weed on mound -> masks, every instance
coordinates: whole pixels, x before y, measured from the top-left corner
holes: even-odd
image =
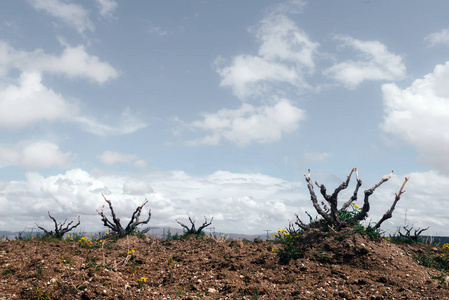
[[[318,221],[311,224],[309,230],[298,233],[291,234],[286,230],[279,230],[273,241],[281,246],[277,252],[280,264],[287,264],[293,259],[305,258],[318,261],[323,263],[340,264],[355,264],[359,265],[364,263],[364,256],[368,254],[370,250],[377,247],[376,243],[381,243],[382,239],[378,232],[367,234],[365,228],[361,227],[345,227],[337,231],[328,226],[324,221]]]

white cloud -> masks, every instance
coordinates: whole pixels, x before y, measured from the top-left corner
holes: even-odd
[[[65,102],[62,96],[49,89],[42,85],[41,80],[41,75],[38,73],[22,73],[19,82],[18,86],[11,84],[0,90],[0,127],[12,128],[16,129],[21,128],[36,122],[44,120],[51,121],[67,118],[71,114],[77,113],[77,108]]]
[[[56,144],[46,141],[40,141],[32,143],[22,143],[12,146],[5,146],[0,144],[0,167],[3,167],[13,165],[19,165],[27,169],[43,169],[53,167],[55,166],[60,168],[64,168],[69,166],[74,157],[73,153],[67,152],[63,153]]]
[[[292,182],[262,174],[233,173],[225,171],[217,171],[207,176],[195,177],[181,171],[157,172],[127,176],[103,175],[96,177],[80,169],[74,169],[61,174],[45,177],[35,173],[28,173],[26,181],[8,181],[0,183],[0,205],[9,209],[0,211],[0,224],[3,230],[22,230],[26,227],[34,227],[34,223],[53,226],[47,215],[48,210],[58,219],[72,218],[80,214],[83,228],[87,231],[97,231],[102,229],[102,224],[95,210],[100,209],[103,204],[102,193],[112,201],[116,214],[126,223],[137,206],[148,198],[149,202],[144,208],[143,215],[151,208],[152,216],[149,226],[167,226],[178,227],[174,219],[186,219],[188,213],[201,220],[202,216],[214,217],[215,232],[263,233],[266,228],[275,231],[288,225],[288,219],[294,219],[294,212],[298,213],[304,221],[309,221],[304,211],[316,216],[304,180]],[[449,221],[444,209],[449,178],[434,172],[408,174],[410,179],[391,219],[383,223],[382,228],[392,233],[404,223],[405,210],[407,209],[407,224],[422,228],[430,226],[429,234],[449,235]],[[370,218],[373,222],[377,222],[390,206],[403,181],[404,176],[395,176],[378,188],[370,198],[371,207]],[[351,180],[350,186],[341,193],[340,204],[352,195],[355,180]],[[364,181],[364,186],[371,187],[379,181],[370,182]],[[359,201],[363,201],[363,191],[359,191]],[[323,181],[329,189],[335,188]],[[312,177],[321,183],[323,179]],[[359,174],[363,180],[363,169]]]
[[[150,194],[154,192],[153,188],[150,186],[148,182],[137,180],[129,179],[131,180],[126,181],[123,186],[123,193],[126,194],[132,195],[136,195],[140,196],[146,194]]]
[[[261,26],[257,32],[257,38],[261,41],[261,45],[259,49],[259,55],[268,61],[289,62],[297,64],[300,67],[304,67],[310,70],[314,70],[314,62],[313,58],[317,51],[318,43],[312,42],[306,33],[296,26],[294,22],[285,16],[281,15],[277,15],[263,20],[262,19]]]
[[[381,228],[394,234],[398,227],[404,226],[404,223],[415,228],[422,228],[431,227],[423,234],[445,236],[449,236],[449,220],[447,216],[445,208],[447,205],[447,194],[449,183],[449,177],[443,175],[433,171],[427,172],[413,172],[404,176],[394,176],[375,191],[370,202],[372,207],[370,214],[372,216],[372,220],[377,222],[381,217],[390,207],[404,180],[404,177],[411,177],[405,187],[405,191],[397,205],[392,218],[386,221]],[[370,187],[374,185],[370,183]]]
[[[297,129],[300,121],[304,119],[305,115],[304,111],[290,104],[289,100],[283,99],[273,106],[266,106],[256,107],[248,104],[244,104],[236,110],[224,109],[212,114],[203,114],[203,120],[192,122],[191,127],[213,132],[204,138],[191,141],[190,145],[198,145],[202,144],[211,145],[217,145],[221,139],[225,139],[242,147],[244,147],[253,142],[258,143],[268,143],[276,141],[280,139],[283,133],[288,133]]]
[[[52,16],[61,20],[69,26],[75,28],[79,33],[83,33],[85,30],[94,31],[95,28],[88,15],[88,11],[82,6],[77,4],[69,3],[65,3],[58,0],[29,0],[32,6],[37,10],[42,10]]]
[[[426,75],[421,79],[415,80],[410,87],[403,89],[394,84],[385,84],[382,86],[385,115],[382,127],[383,130],[412,145],[418,150],[420,160],[441,171],[449,172],[449,127],[449,87],[447,83],[449,80],[449,62],[443,65],[437,65],[432,73]]]
[[[305,161],[310,162],[314,162],[318,161],[322,162],[326,160],[327,158],[332,156],[332,153],[324,152],[318,152],[306,151],[303,153],[303,157]]]
[[[348,60],[337,64],[325,70],[324,74],[342,83],[348,88],[354,88],[362,82],[368,80],[374,81],[385,80],[397,80],[405,78],[406,74],[406,68],[402,61],[401,56],[389,52],[386,46],[377,41],[361,41],[348,36],[337,36],[336,39],[342,42],[342,47],[347,48],[351,48],[357,52],[360,56],[360,60]]]
[[[234,93],[238,98],[243,99],[253,96],[261,96],[269,91],[270,85],[276,82],[286,82],[293,85],[302,80],[295,69],[286,65],[267,61],[264,59],[256,56],[244,55],[233,57],[233,62],[231,66],[216,70],[222,78],[219,86],[226,87],[231,87]]]
[[[312,72],[314,68],[313,56],[317,53],[318,44],[310,41],[309,37],[288,18],[282,15],[273,15],[261,21],[261,25],[256,32],[256,35],[261,44],[259,48],[259,56],[247,55],[239,55],[234,57],[231,66],[218,66],[217,71],[222,78],[220,86],[225,87],[231,87],[235,95],[241,99],[245,99],[254,96],[260,96],[270,91],[276,91],[276,86],[282,83],[286,83],[297,90],[306,88],[310,88],[303,78],[303,72]],[[216,61],[221,61],[221,58]]]
[[[96,0],[100,7],[100,15],[105,18],[113,18],[113,11],[118,7],[118,3],[116,1],[112,0]]]
[[[129,163],[135,160],[136,160],[137,156],[136,154],[124,154],[111,151],[106,151],[100,155],[97,156],[101,162],[107,165],[112,165],[118,163]]]
[[[119,119],[115,121],[119,125],[112,126],[101,123],[96,120],[95,119],[81,116],[77,116],[73,118],[73,121],[81,125],[82,129],[96,135],[101,136],[109,136],[129,134],[148,126],[148,124],[142,121],[138,118],[130,113],[129,110],[125,110],[121,115]]]
[[[147,163],[143,160],[137,160],[134,162],[134,166],[141,168],[145,168],[147,165]]]
[[[302,13],[306,3],[304,0],[288,0],[283,3],[279,4],[273,11],[272,14],[300,14]]]
[[[152,34],[155,34],[159,36],[165,36],[171,33],[171,32],[158,26],[154,26],[152,25],[148,28],[148,32]]]
[[[218,232],[262,233],[264,229],[276,230],[288,226],[288,219],[294,217],[292,211],[302,213],[301,199],[307,201],[308,197],[302,197],[299,191],[300,184],[261,174],[246,174],[218,171],[208,176],[200,177],[191,176],[181,171],[148,173],[134,176],[119,176],[109,175],[94,177],[83,170],[76,169],[54,176],[44,177],[36,173],[28,173],[26,181],[15,181],[5,182],[0,187],[0,204],[4,207],[9,207],[8,211],[0,211],[2,230],[21,230],[25,227],[34,226],[34,223],[53,226],[47,216],[48,209],[58,219],[72,218],[80,214],[82,225],[86,231],[96,231],[102,228],[101,221],[95,210],[100,209],[104,202],[101,193],[111,200],[117,216],[126,223],[137,206],[148,198],[149,202],[144,208],[143,215],[151,208],[152,216],[149,226],[166,226],[179,227],[174,220],[187,218],[187,214],[200,219],[205,215],[209,217],[215,216],[213,224]]]
[[[63,96],[44,86],[41,82],[41,74],[34,72],[25,72],[20,75],[19,81],[17,85],[11,84],[7,85],[2,89],[0,85],[0,128],[20,129],[38,122],[45,121],[64,121],[79,124],[83,129],[96,135],[105,136],[129,134],[147,126],[147,124],[141,121],[127,109],[123,112],[118,120],[118,125],[110,126],[101,123],[91,118],[80,116],[78,106],[66,101]]]
[[[429,46],[431,47],[435,46],[439,44],[449,44],[449,29],[445,28],[447,29],[442,29],[441,31],[430,34],[429,35],[425,37],[425,41],[428,42]]]
[[[65,75],[70,78],[79,77],[89,79],[101,84],[109,80],[119,77],[119,72],[113,68],[110,64],[103,62],[96,56],[88,54],[83,46],[72,47],[62,41],[61,42],[65,48],[60,56],[56,56],[47,54],[41,49],[37,49],[31,52],[17,50],[6,43],[0,40],[0,76],[6,76],[10,69],[17,69],[21,71],[45,72]]]

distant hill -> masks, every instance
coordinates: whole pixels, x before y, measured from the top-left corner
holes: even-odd
[[[250,234],[230,233],[216,232],[212,229],[206,228],[203,232],[208,236],[220,237],[225,235],[227,239],[237,239],[248,240],[252,241],[256,238],[259,238],[263,240],[267,240],[267,233],[255,234]],[[182,236],[183,232],[182,228],[164,227],[151,227],[147,234],[155,238],[161,238],[165,239],[169,235],[173,236],[177,234]],[[442,244],[449,243],[449,236],[420,236],[423,240],[429,242],[433,242]],[[2,237],[3,238],[8,237],[9,239],[13,239],[18,236],[19,232],[4,231],[0,231],[0,241]],[[33,235],[41,231],[26,231],[22,232],[23,236]],[[99,232],[89,232],[84,234],[88,235],[86,236],[91,236]],[[271,238],[271,234],[269,234],[268,238]]]
[[[420,236],[424,241],[433,242],[443,244],[449,243],[449,237],[447,236]]]
[[[254,238],[260,238],[264,240],[266,239],[266,234],[251,234],[253,235],[234,233],[226,233],[213,231],[206,228],[204,231],[205,235],[209,236],[220,237],[225,235],[227,239],[231,239],[254,240]],[[146,233],[149,235],[156,238],[166,238],[168,234],[172,235],[172,236],[177,234],[181,236],[184,232],[182,228],[164,227],[150,227],[150,230]]]
[[[266,233],[260,234],[251,234],[253,235],[234,233],[230,233],[216,232],[212,229],[206,228],[204,231],[205,235],[209,236],[220,237],[225,235],[227,239],[237,239],[248,240],[252,241],[256,238],[266,239],[267,235]],[[150,229],[146,234],[150,236],[156,238],[161,238],[165,239],[170,235],[172,236],[177,234],[181,236],[184,232],[182,228],[164,227],[150,227]],[[15,239],[19,234],[19,232],[4,231],[0,231],[0,240],[3,238]],[[42,233],[41,231],[37,230],[27,230],[21,233],[23,237],[31,236]],[[81,232],[87,236],[92,236],[99,233],[97,232]],[[70,234],[79,233],[76,231],[74,232],[70,232]],[[146,228],[140,228],[141,230]]]

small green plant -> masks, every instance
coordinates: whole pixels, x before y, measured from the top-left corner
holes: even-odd
[[[181,297],[185,295],[185,293],[182,287],[180,286],[179,286],[176,293],[175,298]]]
[[[282,264],[288,264],[289,261],[293,259],[295,260],[304,256],[304,248],[302,244],[298,239],[299,233],[290,234],[286,229],[282,229],[277,231],[279,232],[274,236],[274,242],[283,245],[277,252],[278,257],[279,255],[279,262]],[[272,252],[275,252],[275,248],[272,248]]]
[[[104,244],[104,243],[106,236],[102,236],[100,233],[99,235],[95,235],[90,238],[86,236],[78,236],[74,238],[76,239],[70,238],[70,242],[72,239],[76,241],[79,245],[80,246],[84,248],[100,248],[105,245]]]
[[[12,264],[8,264],[6,269],[4,271],[3,269],[2,275],[14,274],[15,272],[14,268],[13,270],[13,266]]]
[[[34,289],[35,295],[33,298],[39,300],[51,300],[51,299],[47,292],[43,290],[36,284],[30,281],[30,283],[34,286],[35,290]]]
[[[136,262],[135,250],[133,249],[128,251],[125,259],[125,263],[128,266],[126,270],[127,272],[132,274],[138,272],[139,270],[140,263],[137,261]]]
[[[146,236],[147,235],[143,232],[139,231],[134,233],[136,237],[137,236],[139,238],[144,239]]]
[[[37,266],[35,269],[36,273],[37,278],[38,277],[42,276],[43,270],[41,266]]]
[[[358,223],[353,226],[356,231],[361,234],[364,235],[368,236],[371,240],[380,241],[381,239],[381,230],[370,225],[369,223],[366,227]]]
[[[61,258],[64,263],[71,264],[72,262],[71,258],[64,256],[61,254]]]
[[[147,280],[147,278],[145,277],[141,277],[138,281],[138,288],[141,289],[142,289]]]

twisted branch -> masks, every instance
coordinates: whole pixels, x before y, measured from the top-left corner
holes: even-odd
[[[175,220],[177,223],[187,230],[186,234],[201,234],[202,230],[208,226],[212,224],[213,218],[213,216],[210,221],[211,222],[208,222],[206,216],[203,218],[205,218],[205,222],[197,229],[195,228],[195,224],[193,220],[192,220],[190,216],[188,216],[191,226],[190,228],[186,225],[176,219]]]
[[[111,201],[109,200],[102,194],[105,201],[105,203],[103,204],[101,212],[97,210],[97,213],[101,216],[104,226],[110,228],[113,233],[123,236],[131,233],[135,231],[136,227],[140,224],[146,224],[150,221],[151,215],[151,209],[149,210],[149,214],[147,219],[143,221],[139,221],[139,219],[143,206],[149,202],[145,199],[142,205],[138,206],[132,215],[131,219],[125,229],[122,226],[119,218],[116,217]],[[104,207],[106,203],[109,205],[112,217],[112,222],[108,219],[104,213]]]
[[[62,227],[66,224],[67,219],[62,223],[57,223],[57,222],[54,217],[53,218],[48,210],[48,213],[49,217],[53,220],[55,228],[55,231],[49,231],[35,223],[38,228],[44,231],[47,236],[49,236],[54,237],[58,239],[62,239],[63,235],[77,227],[80,223],[80,216],[78,216],[78,223],[75,225],[69,226],[75,221],[73,220],[67,224],[68,225],[64,228]]]
[[[405,179],[400,189],[398,194],[396,194],[395,199],[391,207],[382,217],[374,227],[376,229],[378,229],[383,222],[388,219],[392,217],[392,212],[393,212],[398,201],[399,201],[402,194],[405,193],[405,190],[403,190],[410,177],[405,177]]]

